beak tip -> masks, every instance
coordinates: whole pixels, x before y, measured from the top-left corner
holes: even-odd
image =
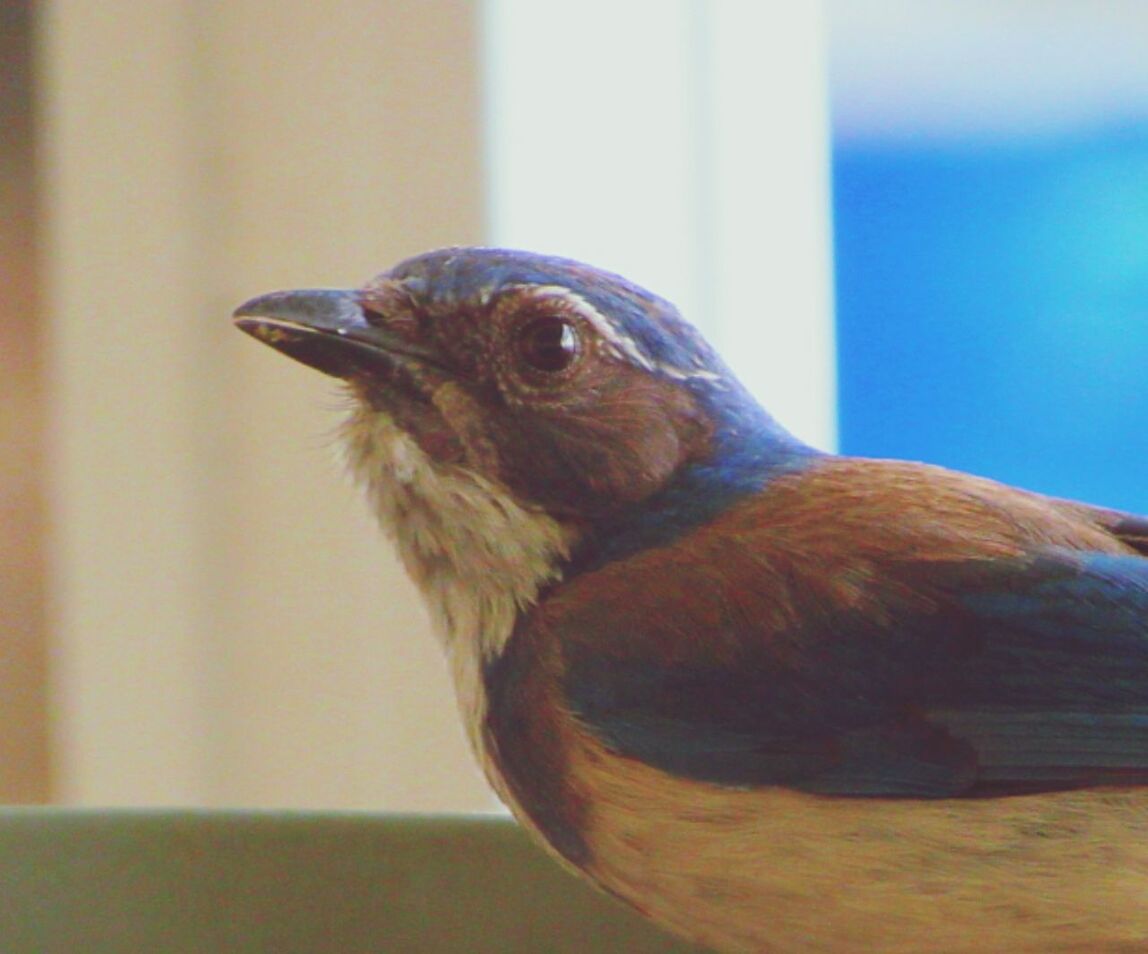
[[[244,318],[249,318],[254,316],[254,311],[253,306],[260,300],[256,298],[243,303],[232,312],[232,318],[238,324],[242,324]]]
[[[299,297],[298,293],[288,292],[273,292],[254,297],[239,305],[233,312],[232,317],[238,322],[243,318],[264,318],[280,316],[283,312],[284,306],[293,304],[292,300]]]

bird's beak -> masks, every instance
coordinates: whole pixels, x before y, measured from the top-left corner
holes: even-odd
[[[364,311],[356,291],[329,289],[310,289],[276,292],[253,298],[234,311],[234,321],[240,329],[289,356],[326,374],[345,379],[393,368],[396,361],[411,359],[428,364],[439,364],[429,350],[401,337],[386,327],[384,316]]]

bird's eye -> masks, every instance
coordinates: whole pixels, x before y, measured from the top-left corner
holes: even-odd
[[[570,367],[580,354],[581,344],[577,329],[569,319],[558,316],[541,316],[527,322],[517,332],[516,345],[519,356],[528,365],[535,370],[548,373],[555,373],[563,371]]]

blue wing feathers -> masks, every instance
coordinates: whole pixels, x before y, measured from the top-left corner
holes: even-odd
[[[1148,712],[1148,559],[1125,555],[1047,553],[1027,563],[990,567],[981,580],[967,583],[953,596],[987,635],[982,652],[968,663],[964,678],[965,704],[1043,707],[1050,711],[1071,711],[1120,706],[1143,706]]]
[[[995,795],[1101,784],[1148,784],[1148,560],[1138,556],[1051,550],[1029,558],[1003,561],[983,560],[913,569],[939,598],[934,611],[897,612],[885,620],[822,606],[807,617],[817,633],[789,633],[784,644],[834,647],[797,667],[777,661],[763,641],[749,641],[737,665],[711,668],[616,659],[572,651],[567,661],[566,692],[575,711],[610,747],[675,773],[725,784],[778,784],[827,795],[926,797]]]
[[[1114,639],[1125,642],[1131,648],[1141,644],[1148,652],[1148,560],[1133,555],[1056,553],[1042,556],[1028,563],[989,566],[985,582],[958,595],[960,602],[982,618],[1000,622],[1012,622],[1054,638],[1089,639]]]

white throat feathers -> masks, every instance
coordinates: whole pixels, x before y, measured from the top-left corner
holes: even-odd
[[[534,603],[541,588],[559,577],[559,564],[570,553],[573,532],[542,512],[524,508],[507,491],[463,467],[437,464],[385,414],[358,403],[341,431],[347,468],[364,489],[382,528],[394,541],[408,573],[422,592],[450,662],[458,697],[473,745],[480,751],[481,725],[486,713],[481,681],[483,663],[498,657],[511,635],[518,613]]]

